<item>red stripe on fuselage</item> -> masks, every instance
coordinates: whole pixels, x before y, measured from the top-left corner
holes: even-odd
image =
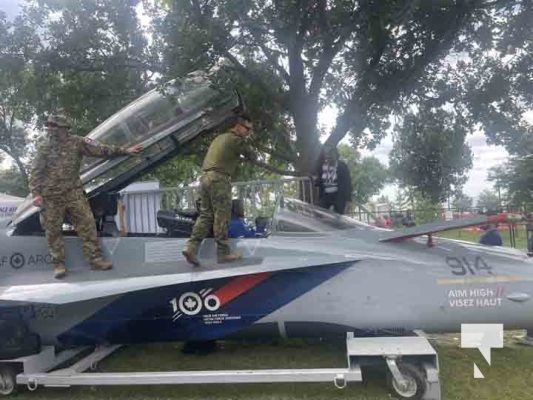
[[[230,282],[215,292],[213,293],[220,299],[220,305],[222,306],[234,299],[240,295],[248,291],[262,282],[273,274],[269,272],[264,272],[266,273],[261,273],[243,276],[235,279]]]

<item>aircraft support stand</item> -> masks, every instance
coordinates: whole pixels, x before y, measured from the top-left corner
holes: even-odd
[[[346,342],[348,367],[344,368],[281,369],[257,370],[178,371],[164,372],[109,372],[101,373],[84,371],[95,368],[98,362],[117,350],[120,346],[98,348],[88,355],[67,368],[53,370],[87,348],[55,354],[54,347],[46,347],[38,354],[13,360],[0,362],[0,394],[8,395],[15,391],[17,384],[27,386],[29,390],[36,390],[38,386],[57,387],[66,387],[84,385],[138,385],[234,383],[332,382],[337,388],[345,388],[349,382],[363,382],[362,367],[384,362],[388,369],[388,382],[394,395],[403,399],[432,400],[441,400],[438,372],[438,358],[436,352],[425,338],[417,336],[411,337],[355,337],[349,332]]]

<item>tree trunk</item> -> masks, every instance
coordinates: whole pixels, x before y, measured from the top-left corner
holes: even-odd
[[[361,116],[363,113],[353,108],[348,108],[344,113],[337,118],[336,125],[332,132],[326,141],[327,145],[337,146],[340,141],[341,141],[350,129],[354,133],[361,134],[366,125],[364,120]]]
[[[296,162],[296,169],[306,175],[312,175],[316,169],[316,163],[320,150],[319,134],[317,130],[317,110],[307,96],[300,96],[301,98],[294,102],[292,108],[296,134],[296,148],[298,155]]]
[[[303,176],[311,177],[316,175],[317,167],[317,163],[321,147],[319,139],[319,134],[317,130],[317,109],[313,102],[306,96],[301,96],[302,98],[293,104],[293,114],[296,133],[296,148],[298,155],[295,165],[296,170],[300,172]],[[299,185],[299,196],[300,200],[311,203],[316,203],[317,195],[312,181],[306,181]]]

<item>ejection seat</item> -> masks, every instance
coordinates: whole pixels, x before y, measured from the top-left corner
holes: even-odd
[[[186,209],[182,210],[178,209],[174,209],[170,210],[159,210],[157,213],[157,224],[166,231],[166,236],[172,237],[185,238],[190,236],[195,222],[199,215],[199,212],[195,209]],[[211,230],[209,237],[213,236]]]
[[[103,193],[98,196],[90,200],[91,207],[96,221],[97,229],[99,236],[116,237],[120,236],[120,232],[118,228],[115,220],[118,210],[117,204],[118,194]]]

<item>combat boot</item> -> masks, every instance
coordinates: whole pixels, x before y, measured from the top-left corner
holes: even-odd
[[[188,263],[189,263],[196,267],[199,267],[200,265],[199,259],[197,257],[196,252],[188,248],[186,248],[182,251],[182,255],[184,256]]]
[[[219,255],[218,258],[218,263],[230,263],[241,259],[242,257],[242,255],[238,252],[234,252],[224,255]]]
[[[54,278],[57,279],[61,279],[65,277],[67,273],[67,271],[64,265],[60,264],[56,264],[55,266],[54,264]]]
[[[100,258],[95,260],[91,263],[91,269],[96,270],[100,270],[104,271],[112,269],[112,263],[104,260]]]

